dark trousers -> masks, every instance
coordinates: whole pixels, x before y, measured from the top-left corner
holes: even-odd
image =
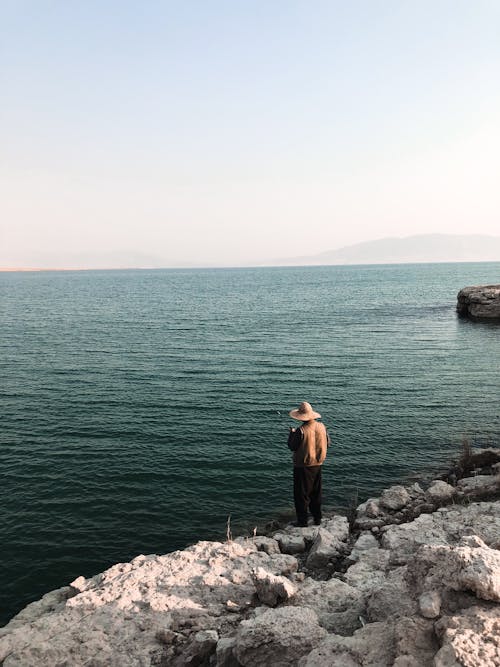
[[[309,509],[314,519],[318,523],[322,516],[321,512],[322,490],[322,476],[321,474],[322,466],[312,466],[308,467],[294,467],[294,499],[297,518],[298,523],[307,524],[308,513]]]

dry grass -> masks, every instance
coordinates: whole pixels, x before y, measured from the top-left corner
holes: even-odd
[[[350,529],[351,530],[353,529],[357,514],[356,510],[359,504],[359,490],[356,488],[352,493],[349,499],[348,504],[346,508],[346,517],[347,517]]]

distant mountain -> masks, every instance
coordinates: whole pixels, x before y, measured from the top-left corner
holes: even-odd
[[[15,258],[0,256],[0,270],[62,269],[175,268],[187,268],[237,266],[290,266],[360,264],[383,264],[400,263],[500,261],[500,236],[427,234],[404,237],[392,237],[360,243],[326,251],[319,254],[240,263],[222,262],[171,261],[159,255],[151,255],[135,251],[121,251],[65,253],[42,253],[25,258],[21,261]]]
[[[281,260],[277,263],[281,265],[373,264],[401,263],[442,262],[500,261],[500,237],[481,235],[461,235],[429,234],[427,235],[416,235],[402,238],[392,237],[350,245],[311,256],[302,256]]]

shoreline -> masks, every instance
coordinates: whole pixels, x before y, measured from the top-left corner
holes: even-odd
[[[423,489],[420,484],[396,485],[358,505],[349,518],[338,514],[326,516],[320,527],[294,528],[289,525],[272,528],[264,534],[241,537],[223,542],[199,542],[171,554],[139,556],[87,579],[81,577],[26,607],[0,630],[0,663],[5,667],[60,664],[127,665],[296,665],[300,667],[334,667],[374,665],[378,667],[422,667],[434,665],[497,665],[493,662],[477,662],[478,648],[486,638],[492,651],[500,650],[500,640],[491,630],[500,618],[500,448],[467,451],[450,469]]]
[[[296,519],[290,490],[289,505],[282,503],[269,511],[248,517],[231,515],[231,530],[233,539],[242,538],[252,534],[255,528],[258,535],[270,535],[284,528]],[[195,530],[191,531],[191,537],[187,537],[174,546],[160,550],[142,551],[138,548],[133,550],[128,554],[110,559],[94,568],[75,568],[73,577],[78,576],[84,571],[84,577],[91,578],[98,572],[104,572],[118,562],[128,562],[144,553],[153,553],[166,555],[187,549],[198,541],[215,542],[223,541],[226,535],[227,517],[220,522],[219,529],[211,529],[200,535]],[[364,489],[361,493],[356,486],[346,492],[342,499],[323,504],[323,512],[325,516],[341,514],[346,516],[364,498],[382,492],[385,487],[377,484],[377,488],[372,488],[369,492]],[[45,586],[36,593],[31,592],[27,598],[14,607],[6,605],[0,611],[6,612],[0,618],[0,630],[31,604],[38,601],[51,592],[65,586],[72,576],[59,576],[57,581],[52,581],[51,585]],[[416,482],[423,483],[432,476],[441,474],[443,469],[442,465],[435,463],[430,466],[431,470],[416,471],[412,470],[407,475],[394,479],[394,484],[410,485]]]

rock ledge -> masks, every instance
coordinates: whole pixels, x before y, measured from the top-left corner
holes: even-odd
[[[27,606],[0,631],[0,664],[4,667],[109,667],[190,666],[252,667],[500,667],[500,449],[475,450],[460,469],[473,476],[449,475],[447,480],[433,480],[425,491],[419,484],[394,486],[359,506],[351,524],[341,515],[327,517],[320,527],[295,528],[289,525],[271,535],[239,538],[228,542],[200,542],[183,550],[164,555],[142,555],[88,579],[83,577]]]
[[[488,285],[484,286],[472,286],[466,287],[460,290],[457,296],[457,311],[459,315],[473,319],[500,319],[500,285]]]

